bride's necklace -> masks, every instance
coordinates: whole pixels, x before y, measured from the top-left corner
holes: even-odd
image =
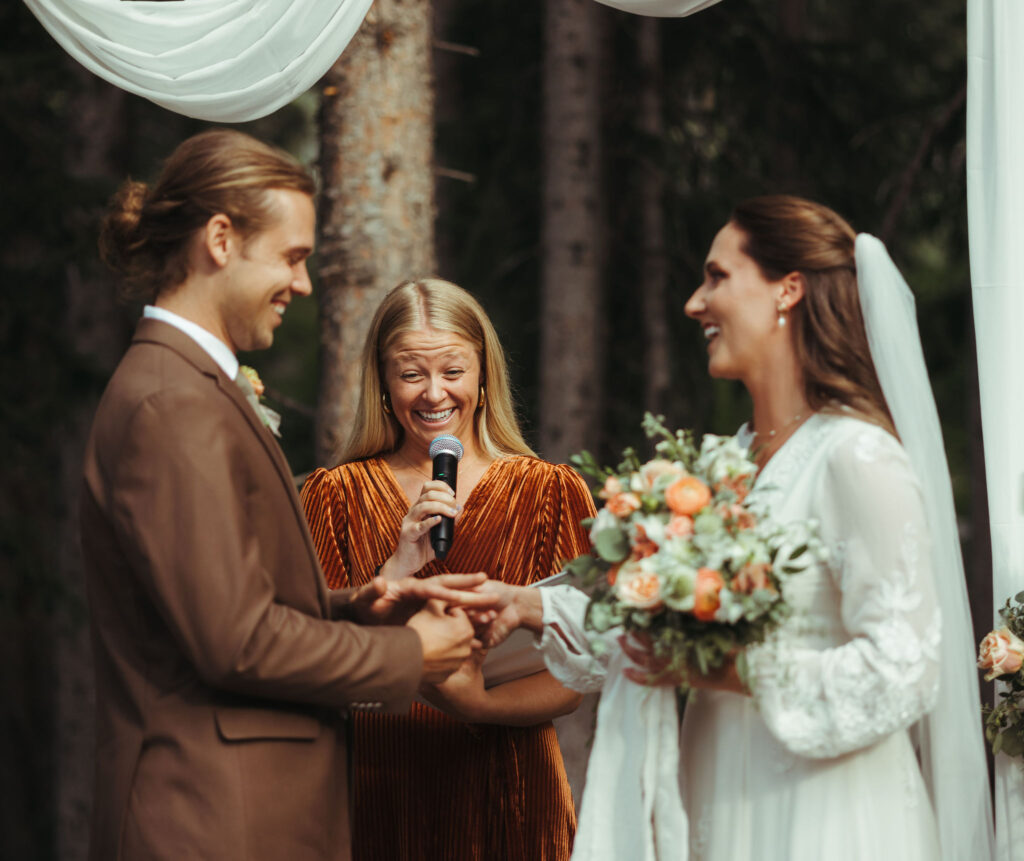
[[[795,415],[790,418],[780,427],[771,429],[766,432],[754,431],[753,436],[754,440],[763,440],[763,445],[768,445],[779,435],[783,434],[810,416],[810,412],[803,412]]]

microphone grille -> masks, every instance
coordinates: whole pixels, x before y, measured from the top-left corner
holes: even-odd
[[[449,434],[443,434],[434,438],[430,444],[429,449],[429,455],[431,459],[442,453],[449,453],[455,456],[457,460],[461,460],[464,452],[463,445],[457,437]]]

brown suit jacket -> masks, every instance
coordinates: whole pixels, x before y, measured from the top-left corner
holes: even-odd
[[[192,339],[166,323],[144,319],[100,402],[86,454],[81,523],[97,682],[97,762],[91,854],[92,859],[343,859],[349,857],[343,710],[353,708],[405,711],[414,695],[423,669],[419,638],[408,628],[367,628],[330,617],[344,603],[330,599],[284,454],[237,387]]]

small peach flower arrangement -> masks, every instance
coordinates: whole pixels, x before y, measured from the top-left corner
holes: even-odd
[[[599,482],[598,498],[604,502],[596,517],[587,521],[592,551],[569,562],[567,568],[591,595],[585,626],[595,634],[590,643],[596,654],[608,647],[605,633],[619,627],[626,632],[645,632],[658,656],[667,659],[673,668],[708,672],[736,654],[743,674],[742,647],[762,641],[789,613],[783,597],[783,582],[823,556],[813,523],[776,524],[751,493],[757,467],[735,437],[705,435],[698,448],[690,431],[669,432],[661,418],[646,414],[642,425],[648,437],[656,440],[656,458],[643,463],[631,448],[616,469],[603,468],[586,452],[572,458],[577,469]]]
[[[978,667],[986,671],[985,681],[1000,680],[996,705],[983,707],[986,735],[994,754],[1000,753],[1024,759],[1024,660],[1024,592],[1020,592],[999,611],[1004,625],[988,633],[979,646]]]

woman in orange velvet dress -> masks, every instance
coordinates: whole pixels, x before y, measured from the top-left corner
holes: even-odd
[[[539,460],[524,442],[514,416],[503,352],[485,312],[469,293],[447,282],[431,279],[401,284],[386,297],[372,322],[363,354],[363,379],[356,423],[339,467],[314,471],[303,488],[302,499],[328,582],[334,588],[363,585],[378,572],[386,578],[477,570],[511,584],[526,585],[558,572],[565,561],[589,550],[580,520],[595,513],[587,486],[570,468]],[[355,713],[352,723],[352,852],[355,859],[446,861],[552,861],[569,858],[575,827],[573,802],[551,719],[576,709],[580,698],[543,671],[485,689],[478,655],[440,686],[422,692],[435,707],[416,703],[407,716]],[[441,433],[457,436],[465,449],[458,468],[456,495],[442,482],[431,480],[430,442]],[[455,517],[455,539],[443,563],[435,558],[428,533],[443,515]]]

